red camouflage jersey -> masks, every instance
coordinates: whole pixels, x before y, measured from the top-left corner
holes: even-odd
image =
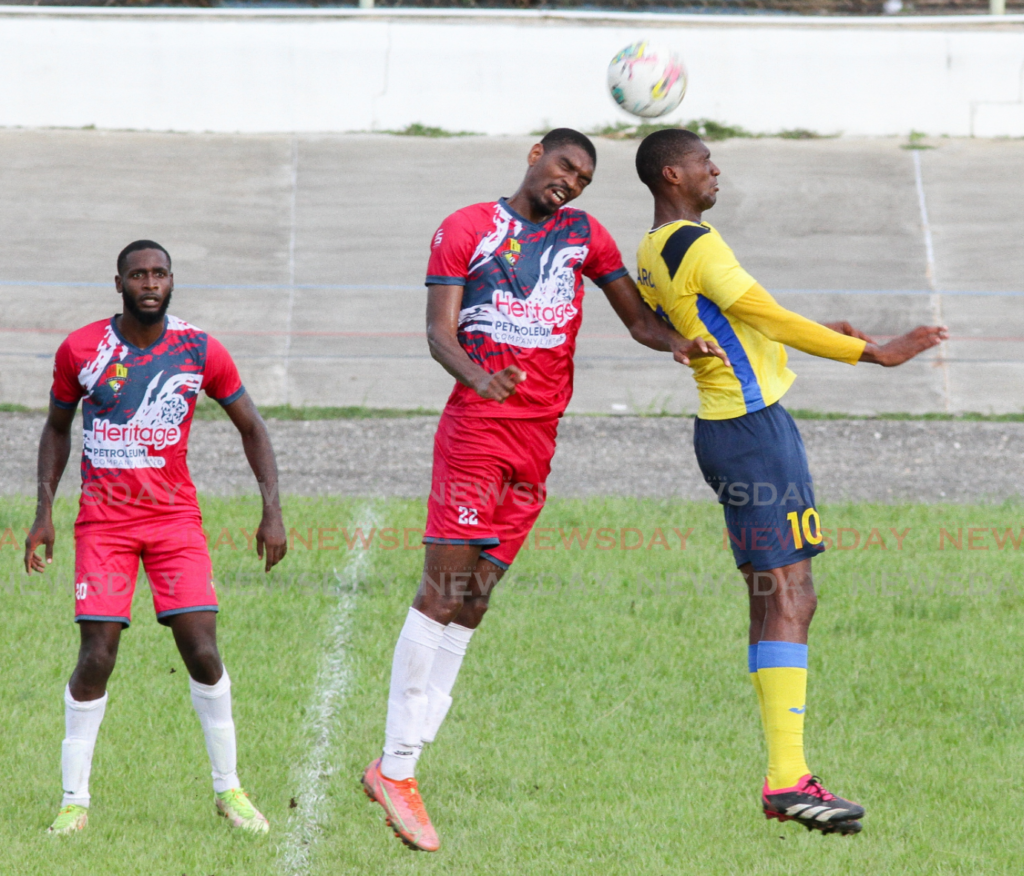
[[[56,352],[51,398],[57,406],[72,410],[83,397],[82,493],[77,523],[124,523],[168,516],[201,517],[187,462],[187,441],[199,389],[225,406],[245,394],[236,366],[225,348],[207,333],[170,315],[166,317],[163,335],[144,351],[125,340],[112,319],[92,323],[70,334]]]
[[[480,397],[474,390],[457,382],[446,407],[450,413],[490,417],[544,418],[561,416],[571,399],[576,338],[582,320],[583,276],[601,287],[628,274],[614,240],[604,227],[582,210],[564,206],[540,225],[525,220],[503,200],[468,206],[447,217],[433,236],[426,285],[459,285],[464,287],[459,320],[458,340],[472,360],[492,374],[514,364],[529,376],[503,404]]]

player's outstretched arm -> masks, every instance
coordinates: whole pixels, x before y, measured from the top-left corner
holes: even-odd
[[[868,342],[861,356],[861,361],[870,362],[887,367],[898,366],[948,339],[948,329],[944,326],[919,326],[911,331],[893,339],[883,345]]]
[[[862,340],[868,343],[875,343],[874,339],[870,336],[854,327],[848,321],[832,322],[822,323],[823,326],[837,333]]]
[[[459,382],[473,389],[483,398],[503,402],[516,392],[516,386],[527,379],[527,373],[513,365],[493,374],[473,362],[458,341],[458,324],[463,292],[461,285],[429,285],[428,290],[426,325],[428,344],[432,357],[438,362]]]
[[[287,543],[280,504],[276,460],[266,425],[248,394],[244,392],[241,397],[223,408],[240,433],[244,450],[252,470],[259,484],[263,501],[263,514],[256,533],[257,554],[261,560],[265,558],[265,571],[269,572],[271,568],[283,559],[287,551]]]
[[[70,454],[71,440],[70,435],[75,412],[58,406],[51,400],[47,419],[40,439],[37,464],[37,501],[36,516],[26,538],[25,565],[26,573],[45,571],[46,565],[52,562],[55,533],[52,522],[52,506],[55,495]],[[45,545],[45,561],[34,552],[41,545]]]
[[[712,356],[720,358],[727,365],[731,364],[726,353],[716,344],[700,339],[687,339],[660,319],[643,300],[632,278],[625,276],[604,286],[603,290],[615,312],[630,332],[632,338],[642,344],[656,350],[672,352],[674,360],[681,364],[690,365],[692,359]]]

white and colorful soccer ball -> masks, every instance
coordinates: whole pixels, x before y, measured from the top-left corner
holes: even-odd
[[[608,67],[608,86],[612,96],[618,105],[631,114],[646,118],[660,117],[674,110],[683,99],[687,86],[687,71],[680,56],[667,46],[654,44],[648,40],[641,40],[628,45],[615,55]]]

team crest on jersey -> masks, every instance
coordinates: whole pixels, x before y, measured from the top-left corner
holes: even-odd
[[[514,267],[521,254],[521,245],[519,241],[510,237],[506,242],[506,248],[502,255],[509,265]]]
[[[128,375],[128,371],[127,367],[119,363],[114,363],[109,366],[102,377],[102,382],[106,384],[115,394],[119,392],[127,381]]]

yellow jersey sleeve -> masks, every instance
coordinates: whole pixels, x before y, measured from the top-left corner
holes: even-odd
[[[865,341],[839,333],[784,308],[762,287],[756,283],[743,293],[728,307],[721,307],[730,316],[741,320],[771,340],[819,357],[831,359],[853,365],[857,363],[866,345]]]
[[[692,244],[690,255],[691,261],[686,276],[690,283],[695,283],[700,294],[712,301],[720,310],[725,311],[744,295],[757,281],[742,268],[731,249],[717,233],[703,235]],[[676,281],[684,279],[681,271]]]

